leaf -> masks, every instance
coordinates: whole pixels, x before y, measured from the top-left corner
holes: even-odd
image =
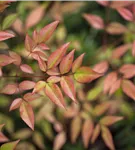
[[[35,85],[32,93],[34,93],[38,92],[44,88],[45,88],[46,84],[46,82],[44,81],[38,81]]]
[[[15,61],[13,63],[16,65],[20,65],[21,63],[21,58],[17,53],[13,52],[10,51],[9,53],[10,57]]]
[[[0,31],[0,41],[3,41],[8,39],[11,38],[15,37],[15,35],[6,31]]]
[[[27,93],[23,96],[23,100],[24,99],[27,101],[31,101],[36,100],[40,98],[40,95],[33,93]]]
[[[125,94],[134,100],[135,100],[135,85],[129,80],[123,80],[122,83],[122,89]]]
[[[24,81],[23,81],[19,84],[19,88],[22,90],[29,90],[34,88],[35,84],[35,82],[27,80]]]
[[[63,58],[61,62],[60,63],[60,70],[61,74],[64,74],[69,72],[72,66],[73,61],[74,57],[74,54],[75,50],[72,50],[69,54],[64,57]]]
[[[102,126],[101,130],[102,128],[102,137],[107,147],[109,147],[110,150],[115,150],[115,149],[112,137],[111,133],[107,127],[103,126]]]
[[[60,75],[60,73],[58,67],[54,67],[54,68],[47,70],[47,74],[52,76],[59,75]]]
[[[134,2],[132,1],[112,1],[110,7],[115,9],[128,6],[132,4]]]
[[[46,44],[42,43],[38,45],[39,48],[43,50],[50,50],[50,49]]]
[[[83,66],[81,67],[75,72],[74,76],[75,80],[81,83],[87,83],[92,81],[100,77],[101,76],[103,75],[101,74],[100,74],[94,71],[90,68],[88,67]]]
[[[116,72],[113,72],[109,73],[106,77],[104,81],[104,93],[110,92],[109,91],[114,83],[117,79],[118,77],[117,78],[117,73]]]
[[[33,130],[34,130],[34,114],[33,110],[31,106],[28,102],[23,101],[21,104],[20,109],[20,115],[23,121]]]
[[[106,102],[104,102],[95,106],[94,111],[93,113],[97,116],[103,115],[103,113],[104,113],[110,108],[111,104],[112,103]]]
[[[15,150],[16,146],[20,140],[18,140],[16,141],[3,144],[0,148],[0,150]]]
[[[52,102],[59,106],[63,108],[65,108],[65,104],[64,99],[62,93],[60,89],[56,84],[52,83],[48,83],[47,85],[46,83],[45,92],[45,93],[49,98]]]
[[[61,132],[55,137],[54,142],[54,144],[53,149],[56,150],[60,150],[65,143],[66,141],[66,137],[65,132]]]
[[[103,29],[104,27],[104,22],[102,18],[96,15],[88,14],[84,14],[83,16],[93,28],[98,29]]]
[[[115,81],[111,87],[109,93],[109,95],[111,95],[119,89],[121,85],[121,81],[123,80],[119,79]]]
[[[96,72],[100,73],[104,73],[108,70],[109,66],[108,62],[107,61],[103,61],[99,63],[94,66],[93,70]]]
[[[55,21],[51,23],[46,26],[40,30],[39,35],[38,43],[46,42],[48,39],[49,41],[49,39],[52,35],[56,28],[59,22],[60,21]]]
[[[30,68],[32,67],[26,64],[22,64],[20,67],[21,70],[26,73],[33,74],[34,73],[32,68]]]
[[[28,29],[37,24],[42,18],[44,14],[44,6],[39,6],[32,11],[30,13],[26,19],[26,24],[25,22],[26,29]]]
[[[72,143],[76,143],[75,142],[80,133],[81,127],[81,118],[78,116],[74,118],[71,123],[71,133],[70,131],[71,139]]]
[[[133,15],[131,11],[125,8],[118,8],[117,10],[122,17],[126,20],[129,21],[133,21]]]
[[[70,97],[75,103],[76,101],[76,94],[75,90],[74,83],[71,77],[65,76],[64,75],[61,79],[60,83],[62,88],[66,95]]]
[[[85,121],[82,128],[82,137],[85,148],[88,148],[88,145],[93,131],[94,127],[93,123],[91,119],[89,119],[85,120]]]
[[[44,72],[46,72],[46,64],[39,56],[38,58],[38,62],[40,69]]]
[[[54,83],[60,82],[61,78],[61,77],[56,76],[52,76],[48,78],[47,81],[47,82]]]
[[[15,110],[15,109],[19,108],[22,102],[22,98],[16,98],[12,103],[10,106],[10,110],[9,111]]]
[[[16,19],[12,25],[13,28],[17,33],[22,34],[24,33],[24,28],[22,20],[20,18],[16,18]]]
[[[32,52],[33,48],[34,50],[35,44],[28,34],[27,34],[25,38],[25,47],[27,51]]]
[[[10,140],[1,132],[0,133],[0,143],[6,142]],[[0,150],[1,150],[1,149],[0,148]]]
[[[135,65],[131,64],[126,64],[122,66],[119,70],[119,72],[123,74],[123,78],[129,78],[127,79],[134,77],[135,75]]]
[[[94,129],[91,140],[92,145],[94,143],[98,137],[100,133],[100,129],[101,131],[100,126],[98,123]]]
[[[73,62],[72,67],[72,72],[75,73],[77,69],[79,69],[81,67],[83,59],[85,54],[84,53],[82,54]]]
[[[132,50],[132,55],[135,56],[135,40],[133,41]]]
[[[103,117],[100,121],[100,123],[106,126],[108,126],[112,125],[117,122],[123,119],[123,117],[113,116],[107,116]]]
[[[65,54],[67,49],[68,48],[70,43],[67,43],[63,45],[55,51],[49,56],[47,64],[49,70],[50,69],[56,67],[58,65]]]
[[[122,45],[113,50],[112,57],[112,58],[117,59],[118,59],[124,55],[131,47],[131,44],[126,44]]]
[[[108,6],[109,5],[109,1],[106,1],[96,0],[97,3],[103,6]]]
[[[14,62],[14,60],[10,57],[6,55],[2,54],[0,56],[0,65],[1,67],[4,66],[8,65]]]
[[[1,91],[1,93],[11,95],[15,93],[17,89],[17,84],[7,84]]]
[[[4,30],[10,27],[16,19],[17,18],[17,14],[13,13],[4,18],[4,20],[2,24],[2,30]]]
[[[127,28],[123,25],[117,22],[113,22],[111,23],[107,26],[106,31],[110,34],[114,35],[118,35],[126,32],[127,30]]]

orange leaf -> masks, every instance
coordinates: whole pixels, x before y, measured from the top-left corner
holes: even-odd
[[[23,81],[19,84],[19,88],[22,90],[29,90],[34,88],[35,84],[35,82],[27,80],[24,81]]]
[[[15,109],[19,108],[22,102],[22,98],[16,98],[12,103],[10,107],[10,110],[8,111],[11,111]]]
[[[0,31],[0,41],[3,41],[8,39],[11,38],[15,37],[15,35],[6,31]]]
[[[75,90],[74,83],[71,77],[65,76],[64,75],[61,79],[60,83],[62,88],[66,95],[70,97],[72,100],[76,102],[76,95]]]
[[[115,150],[115,149],[112,137],[111,133],[107,127],[103,126],[102,126],[101,130],[102,128],[102,137],[106,145],[106,146],[110,148],[110,150]]]
[[[34,115],[33,110],[30,104],[24,101],[23,102],[22,104],[21,102],[20,111],[20,115],[23,121],[33,130],[34,130]]]
[[[100,126],[101,125],[97,124],[93,132],[91,140],[91,143],[94,143],[98,137],[100,133],[100,129],[101,131]]]
[[[49,56],[47,64],[49,70],[50,69],[56,67],[58,65],[65,54],[68,47],[69,47],[69,43],[67,43],[61,46],[61,47],[56,50]]]

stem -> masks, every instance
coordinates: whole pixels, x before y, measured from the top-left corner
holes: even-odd
[[[26,75],[22,76],[8,76],[4,75],[0,77],[3,78],[1,77],[6,78],[45,78],[45,76],[40,76],[38,75],[36,76],[37,75],[33,76],[35,75],[30,76]]]

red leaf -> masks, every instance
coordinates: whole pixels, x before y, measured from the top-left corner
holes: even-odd
[[[15,109],[19,108],[22,102],[22,98],[16,98],[12,103],[10,107],[10,110],[8,111],[11,111]]]
[[[14,61],[13,63],[16,65],[20,65],[21,63],[21,58],[17,53],[13,52],[10,51],[9,54]]]
[[[59,75],[60,75],[60,73],[58,67],[57,67],[47,70],[47,74],[52,76]]]
[[[0,66],[0,76],[1,78],[3,74],[2,69]]]
[[[111,133],[107,127],[103,126],[102,126],[101,130],[102,128],[102,137],[104,141],[107,146],[107,148],[108,146],[110,150],[115,150],[115,149],[112,137]]]
[[[122,89],[125,94],[134,100],[135,100],[135,85],[129,80],[123,80],[122,83]]]
[[[119,89],[121,85],[121,81],[123,80],[119,79],[115,81],[112,85],[109,92],[109,95],[111,95]]]
[[[24,101],[23,102],[22,104],[21,102],[20,111],[20,115],[23,121],[33,130],[34,130],[34,115],[33,110],[30,104]]]
[[[65,76],[64,75],[61,79],[60,83],[62,88],[66,95],[70,97],[72,100],[76,102],[76,94],[75,90],[74,83],[71,77]]]
[[[100,74],[94,71],[90,68],[88,67],[83,66],[81,67],[75,72],[74,76],[75,80],[81,83],[87,83],[92,81],[100,77],[101,76],[103,75],[101,74]]]
[[[114,35],[118,35],[126,32],[127,30],[127,28],[123,25],[117,22],[113,22],[111,23],[107,26],[106,31],[110,34]]]
[[[46,84],[46,82],[44,81],[38,81],[35,85],[32,93],[34,93],[38,92],[44,88],[45,88]]]
[[[73,73],[77,71],[76,70],[80,68],[82,64],[83,59],[85,54],[84,53],[82,54],[73,62],[72,67],[72,71]]]
[[[6,94],[7,94],[11,95],[15,93],[17,89],[17,84],[9,84],[7,85],[2,89],[1,93]]]
[[[40,95],[33,93],[27,93],[23,96],[23,100],[24,99],[27,101],[32,101],[37,99],[41,96]],[[39,80],[39,82],[40,82],[40,81]]]
[[[117,79],[117,73],[116,72],[112,72],[110,73],[109,73],[106,77],[104,81],[104,93],[107,93],[110,89],[111,87]]]
[[[132,1],[112,1],[110,7],[116,9],[118,8],[125,7],[132,4],[134,2]]]
[[[135,42],[134,40],[132,47],[132,55],[135,56]]]
[[[109,66],[108,62],[107,61],[103,61],[99,63],[94,66],[93,70],[96,72],[100,73],[104,73],[108,70]]]
[[[85,148],[88,148],[88,145],[93,131],[94,127],[93,123],[91,119],[87,119],[89,120],[85,120],[85,121],[82,128],[82,137]]]
[[[103,29],[104,27],[104,23],[101,17],[100,17],[96,15],[89,14],[85,14],[83,15],[86,20],[87,20],[90,25],[96,29]]]
[[[69,47],[69,43],[67,43],[61,46],[61,47],[56,50],[49,56],[47,64],[49,70],[50,69],[56,67],[58,65],[65,54],[68,47]]]
[[[60,82],[61,78],[61,77],[56,76],[52,76],[48,78],[47,81],[47,82],[54,83]]]
[[[123,119],[123,117],[113,116],[107,116],[103,117],[100,121],[100,123],[106,126],[109,126]]]
[[[0,132],[0,143],[1,143],[9,141],[9,140],[4,134]]]
[[[40,43],[45,42],[51,37],[57,26],[59,22],[60,21],[55,21],[51,23],[46,26],[40,30],[39,35],[38,43],[39,42]]]
[[[30,52],[32,52],[33,48],[34,50],[35,45],[33,41],[28,34],[27,34],[25,38],[25,48]]]
[[[129,21],[133,21],[133,15],[130,10],[129,10],[125,8],[118,8],[117,10],[122,17],[126,20]]]
[[[91,141],[92,145],[96,140],[98,137],[100,133],[100,129],[101,131],[100,126],[101,125],[97,124],[94,130],[92,136]]]
[[[22,90],[29,90],[34,88],[35,84],[35,82],[27,80],[24,81],[23,81],[19,84],[19,88]]]
[[[52,102],[59,106],[63,108],[65,108],[65,104],[64,99],[62,93],[60,89],[56,84],[52,83],[48,83],[47,85],[46,83],[45,92],[48,97],[49,97]]]
[[[38,45],[39,48],[43,50],[49,50],[50,49],[46,44],[42,43]]]
[[[46,64],[39,56],[38,58],[38,62],[40,69],[44,72],[46,72]]]
[[[54,144],[53,149],[56,150],[60,150],[65,143],[66,141],[66,137],[65,132],[61,132],[55,137],[54,142]]]
[[[1,68],[3,66],[5,66],[14,62],[14,60],[10,57],[6,55],[2,54],[0,56],[0,64]]]
[[[31,11],[26,20],[26,24],[25,25],[27,29],[37,24],[42,18],[44,14],[44,6],[40,6],[36,8],[32,11]]]
[[[29,65],[25,64],[22,64],[20,67],[21,70],[26,73],[33,74],[34,73],[32,69]]]
[[[0,31],[0,41],[3,41],[8,39],[11,38],[15,37],[15,35],[6,31]]]
[[[72,66],[73,61],[74,57],[74,54],[75,50],[72,50],[69,54],[64,57],[60,63],[60,70],[61,74],[64,74],[69,72]]]
[[[97,0],[96,2],[104,6],[108,6],[109,5],[109,1],[105,1]]]

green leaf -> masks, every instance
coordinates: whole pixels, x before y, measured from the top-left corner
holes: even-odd
[[[16,141],[7,143],[2,145],[0,149],[1,150],[15,150],[16,145],[18,144],[19,140]]]
[[[4,30],[10,27],[15,20],[16,20],[17,16],[18,15],[14,13],[9,15],[4,19],[4,20],[2,24],[2,30]]]

